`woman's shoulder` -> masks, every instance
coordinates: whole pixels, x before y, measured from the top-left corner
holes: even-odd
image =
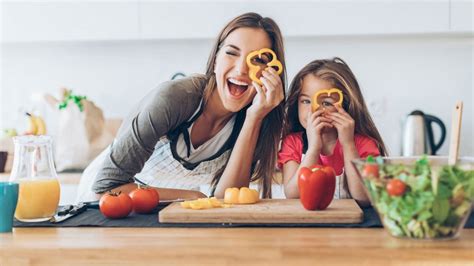
[[[149,92],[137,105],[134,109],[141,110],[146,110],[151,113],[160,113],[164,110],[171,115],[178,115],[183,114],[183,119],[185,120],[196,111],[199,105],[203,96],[203,92],[207,82],[207,80],[204,75],[195,75],[193,76],[187,77],[176,80],[167,81],[160,84]]]
[[[205,87],[207,82],[205,75],[200,74],[196,74],[191,76],[175,80],[166,81],[160,84],[154,89],[153,88],[153,93],[157,94],[160,96],[164,96],[181,97],[179,96],[187,97],[195,95],[196,96],[202,96]]]

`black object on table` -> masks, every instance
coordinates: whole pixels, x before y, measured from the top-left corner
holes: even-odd
[[[316,227],[339,228],[372,228],[383,227],[377,213],[372,207],[362,208],[364,215],[363,223],[353,224],[299,224],[295,223],[269,224],[264,224],[218,223],[159,223],[157,214],[168,204],[160,204],[151,214],[137,214],[133,213],[126,218],[118,219],[109,219],[103,216],[99,210],[97,203],[89,203],[87,210],[60,223],[52,223],[48,221],[35,223],[26,223],[15,220],[14,227],[186,227],[191,228],[232,227]],[[474,228],[474,213],[471,214],[464,228]]]

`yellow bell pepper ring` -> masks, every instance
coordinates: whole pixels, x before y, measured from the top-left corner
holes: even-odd
[[[312,100],[312,111],[314,112],[321,106],[326,109],[326,105],[328,106],[332,106],[337,105],[342,106],[343,98],[342,90],[335,88],[325,90],[321,90],[314,94]]]
[[[281,63],[278,59],[274,51],[268,48],[264,48],[259,50],[253,51],[248,54],[246,58],[246,62],[248,66],[249,70],[249,75],[250,79],[256,82],[260,85],[264,85],[263,84],[260,79],[262,71],[270,67],[274,68],[277,72],[278,75],[282,73],[283,67]]]

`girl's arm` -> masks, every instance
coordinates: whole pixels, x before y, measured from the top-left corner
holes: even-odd
[[[354,143],[350,145],[343,146],[344,162],[345,175],[346,175],[349,191],[353,199],[357,201],[360,206],[369,206],[370,202],[368,197],[364,189],[363,184],[359,178],[355,168],[352,164],[351,161],[360,157]]]
[[[263,120],[268,113],[281,103],[284,98],[283,89],[281,79],[273,68],[263,71],[261,79],[264,85],[264,89],[255,82],[252,83],[257,93],[251,105],[247,110],[246,117],[227,164],[223,173],[216,187],[215,196],[219,198],[224,198],[225,189],[231,187],[248,187],[250,182],[251,172],[251,167],[255,149],[261,126]]]
[[[338,132],[338,137],[341,144],[343,148],[344,160],[344,167],[348,184],[349,191],[353,199],[357,201],[359,205],[364,206],[368,206],[370,203],[368,197],[364,191],[363,184],[357,175],[356,171],[352,165],[351,160],[359,158],[359,155],[354,142],[354,132],[355,122],[351,116],[340,106],[336,106],[338,112],[327,114],[333,120],[333,124],[336,128]]]
[[[283,165],[283,171],[282,169],[283,179],[284,191],[286,198],[299,198],[298,177],[299,172],[302,167],[310,167],[318,163],[319,151],[311,151],[309,149],[304,158],[300,164],[294,161],[289,161]]]
[[[308,141],[308,149],[300,165],[294,161],[290,161],[283,166],[283,174],[284,190],[286,198],[299,198],[298,177],[299,172],[302,167],[310,167],[318,163],[321,150],[323,146],[321,135],[324,128],[327,127],[331,128],[330,120],[322,116],[323,110],[319,110],[313,113],[309,112],[306,119],[306,130]]]
[[[194,199],[207,197],[206,195],[198,191],[188,190],[177,189],[159,188],[154,188],[158,191],[160,200],[165,200],[184,199],[188,200],[189,199]],[[120,192],[123,193],[129,193],[138,187],[138,185],[134,183],[130,183],[115,188],[111,190],[111,192],[116,193]],[[102,195],[103,193],[99,194],[97,195]]]

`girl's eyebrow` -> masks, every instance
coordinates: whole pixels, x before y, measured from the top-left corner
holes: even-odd
[[[310,97],[306,94],[302,93],[300,93],[299,97],[303,96],[308,97]]]

